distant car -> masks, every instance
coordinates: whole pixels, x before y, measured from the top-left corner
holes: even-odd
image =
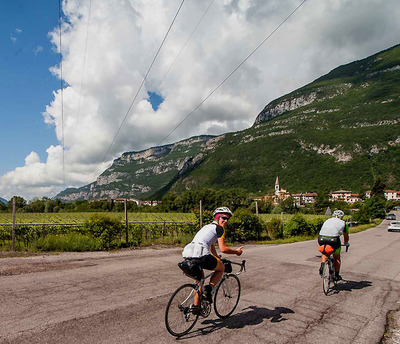
[[[386,218],[388,220],[396,220],[396,215],[392,213],[391,213],[387,215]]]
[[[400,221],[393,221],[388,225],[388,229],[389,233],[391,231],[400,231]]]

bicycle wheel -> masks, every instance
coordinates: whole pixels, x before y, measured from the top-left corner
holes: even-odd
[[[323,290],[326,296],[328,294],[330,287],[331,281],[329,265],[328,261],[324,263],[322,278],[323,286]]]
[[[239,301],[241,288],[239,279],[236,275],[232,274],[227,274],[221,282],[217,287],[215,294],[214,301],[214,309],[217,316],[221,318],[227,318],[232,314],[236,307]]]
[[[165,314],[165,324],[168,332],[174,336],[179,337],[184,335],[190,331],[194,326],[199,316],[192,313],[192,309],[195,293],[196,295],[196,285],[190,284],[184,284],[175,291],[168,302]]]

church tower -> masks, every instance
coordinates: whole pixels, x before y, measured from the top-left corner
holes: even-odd
[[[280,192],[279,179],[277,175],[275,185],[275,194],[278,194]]]

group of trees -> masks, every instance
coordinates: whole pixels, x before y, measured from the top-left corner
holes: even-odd
[[[15,196],[16,202],[16,208],[18,212],[33,213],[46,213],[69,212],[108,212],[112,211],[119,212],[124,211],[124,202],[116,202],[113,200],[108,201],[104,200],[98,201],[77,200],[73,202],[63,202],[59,199],[51,199],[47,197],[43,197],[42,199],[34,198],[28,202],[23,198],[19,196]],[[12,199],[5,205],[0,202],[0,211],[5,212],[12,212]],[[129,211],[135,211],[139,208],[136,202],[127,202],[127,207]],[[143,207],[144,210],[146,207]]]
[[[127,202],[128,211],[153,212],[189,212],[199,209],[200,200],[204,211],[211,211],[222,205],[230,207],[233,212],[239,209],[246,209],[256,213],[256,203],[254,199],[256,195],[250,194],[244,189],[236,188],[216,190],[211,188],[201,188],[203,189],[188,190],[180,194],[172,192],[167,192],[157,206],[139,206],[134,202]],[[378,179],[372,189],[372,198],[350,205],[345,202],[330,202],[328,191],[319,191],[315,203],[308,204],[304,207],[297,207],[291,197],[275,205],[269,200],[262,202],[257,202],[258,213],[286,213],[293,214],[300,213],[323,214],[329,206],[332,209],[341,209],[348,214],[353,214],[353,220],[362,223],[366,223],[372,218],[384,218],[387,209],[400,204],[394,201],[387,202],[384,196],[385,185]],[[16,196],[17,211],[22,212],[42,213],[73,212],[124,212],[124,203],[111,200],[93,201],[77,200],[73,202],[63,202],[58,199],[52,199],[45,197],[41,199],[35,198],[28,202],[24,198]],[[0,202],[0,211],[10,212],[12,208],[11,199],[6,206]]]

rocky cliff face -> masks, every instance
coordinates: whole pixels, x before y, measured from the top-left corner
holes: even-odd
[[[216,143],[221,138],[210,136],[198,136],[171,144],[159,147],[154,147],[141,151],[137,151],[123,153],[119,158],[115,159],[111,167],[102,173],[94,183],[85,186],[77,189],[68,189],[55,196],[64,201],[85,200],[107,198],[123,198],[121,197],[146,199],[167,185],[172,179],[185,173],[189,168],[194,166],[202,160],[204,154],[214,149]]]
[[[275,101],[268,104],[260,113],[257,117],[254,124],[256,125],[276,117],[286,112],[291,111],[309,104],[313,103],[317,98],[317,92],[312,92],[306,95],[298,95],[297,97],[293,97],[288,99],[283,99],[280,101]]]
[[[311,83],[269,103],[257,117],[252,127],[236,133],[228,133],[217,137],[199,136],[168,145],[150,148],[139,152],[128,152],[123,154],[93,183],[78,189],[68,189],[55,197],[66,200],[125,197],[129,198],[150,199],[155,195],[160,196],[168,190],[179,192],[194,188],[211,187],[216,189],[241,187],[254,193],[273,185],[276,175],[284,176],[287,187],[293,190],[307,190],[350,188],[357,190],[372,187],[375,176],[380,176],[390,189],[400,187],[400,172],[398,165],[400,158],[400,111],[400,45],[364,59],[341,66]]]

